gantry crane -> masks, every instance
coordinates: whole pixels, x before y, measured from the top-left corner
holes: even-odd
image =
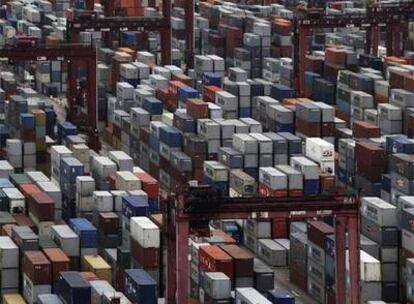
[[[96,64],[97,57],[95,48],[71,44],[55,47],[47,47],[38,45],[34,47],[20,46],[0,48],[0,58],[7,58],[12,62],[39,61],[43,60],[48,61],[63,61],[68,63],[68,82],[67,97],[69,108],[69,118],[80,130],[88,133],[91,147],[96,150],[100,148],[97,130],[97,107]],[[78,85],[77,72],[81,66],[86,68],[87,71],[86,80],[83,85]],[[76,104],[87,110],[86,115],[78,115],[79,111],[75,111]]]
[[[414,0],[397,2],[391,4],[377,4],[367,7],[366,13],[358,14],[327,15],[322,12],[309,10],[310,13],[303,16],[296,16],[293,21],[294,73],[294,80],[295,90],[299,97],[304,95],[304,85],[305,59],[308,50],[307,37],[311,29],[318,28],[342,28],[354,26],[367,29],[367,35],[366,52],[377,54],[379,41],[379,27],[386,27],[386,39],[387,55],[400,55],[401,51],[401,43],[400,34],[407,31],[402,31],[404,25],[409,21],[414,19]]]
[[[105,9],[105,17],[88,20],[67,20],[67,33],[72,41],[75,41],[78,32],[88,30],[109,30],[109,36],[118,34],[122,30],[128,29],[133,30],[141,29],[160,32],[161,41],[161,54],[162,64],[166,65],[171,63],[171,0],[164,0],[162,6],[162,17],[158,18],[138,17],[115,17],[114,0],[107,0],[104,5]],[[184,9],[185,11],[185,39],[186,43],[185,60],[187,70],[193,67],[194,51],[194,0],[186,0]],[[92,1],[87,7],[92,10],[93,6]]]
[[[352,304],[359,304],[359,258],[359,207],[358,200],[341,195],[298,197],[277,198],[273,197],[239,198],[232,198],[226,197],[208,186],[193,185],[181,194],[170,197],[167,201],[167,205],[164,211],[164,232],[166,236],[167,252],[167,281],[166,300],[168,304],[188,304],[187,282],[188,272],[188,241],[190,230],[195,228],[208,227],[208,222],[213,219],[288,218],[292,220],[310,218],[318,218],[329,215],[333,216],[335,220],[336,295],[336,304],[344,304],[346,297],[346,232],[348,232],[349,259],[351,283],[350,295]]]

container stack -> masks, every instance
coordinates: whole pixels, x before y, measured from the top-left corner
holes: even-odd
[[[60,186],[62,190],[62,216],[64,219],[68,219],[76,214],[76,177],[84,175],[84,169],[82,163],[73,157],[65,157],[60,159]]]
[[[17,139],[7,139],[6,141],[7,153],[7,159],[10,164],[14,168],[18,171],[22,172],[23,170],[23,143],[21,140]]]
[[[23,163],[22,168],[30,170],[36,170],[36,135],[37,137],[36,130],[36,123],[35,116],[30,113],[25,113],[20,115],[20,132],[22,141],[24,142],[23,147]],[[44,133],[43,137],[46,135]]]
[[[26,301],[31,304],[37,302],[37,296],[41,294],[46,294],[51,293],[52,289],[52,269],[50,261],[46,257],[41,251],[25,251],[23,259],[23,294]]]
[[[53,241],[57,244],[68,257],[70,260],[70,269],[74,270],[78,270],[81,261],[80,258],[80,245],[79,236],[67,225],[52,225],[50,232],[50,236]]]
[[[18,293],[19,289],[19,249],[10,237],[6,236],[1,236],[0,239],[1,265],[0,269],[1,273],[1,280],[0,284],[2,294],[14,293]]]
[[[319,303],[325,303],[326,291],[325,287],[326,283],[326,260],[325,243],[328,235],[332,235],[334,231],[332,227],[325,223],[312,221],[308,223],[307,231],[308,235],[308,239],[307,244],[308,248],[307,255],[307,262],[308,276],[307,280],[308,284],[308,293]]]
[[[397,208],[381,199],[374,197],[364,197],[361,202],[362,215],[361,220],[361,233],[368,238],[376,243],[379,249],[377,252],[367,252],[374,258],[381,262],[381,279],[382,283],[381,290],[381,299],[390,302],[398,302],[399,298],[398,285],[399,287],[398,254],[399,249],[398,230],[398,225]]]
[[[92,213],[94,209],[94,196],[93,196],[95,189],[95,181],[92,177],[88,176],[76,176],[76,217],[87,217],[92,218]]]
[[[109,177],[114,175],[117,169],[116,164],[107,157],[104,157],[100,156],[98,157],[94,157],[92,160],[91,170],[92,176],[95,180],[96,184],[96,188],[100,190],[110,190],[110,183],[108,179]]]
[[[93,256],[97,254],[97,230],[87,219],[83,218],[73,218],[69,220],[69,226],[75,233],[79,238],[79,256],[82,257],[86,255],[91,255]]]
[[[27,207],[29,216],[36,226],[38,231],[38,235],[49,235],[50,231],[50,227],[54,224],[55,214],[54,207],[55,203],[51,197],[47,194],[39,190],[39,192],[30,193],[27,202]]]
[[[290,242],[289,261],[289,278],[291,282],[292,282],[306,292],[308,289],[307,275],[306,274],[308,270],[307,260],[308,248],[308,241],[307,226],[305,222],[292,222],[290,226],[290,233],[289,238]]]
[[[132,260],[131,263],[134,268],[143,268],[150,275],[157,284],[160,280],[160,274],[159,272],[161,260],[160,241],[160,230],[148,217],[130,217],[130,247]]]

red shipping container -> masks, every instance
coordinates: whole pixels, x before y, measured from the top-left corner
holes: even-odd
[[[325,249],[325,240],[326,236],[334,233],[334,228],[331,226],[321,221],[309,221],[307,225],[308,239],[315,244],[323,249],[324,247]]]
[[[50,196],[45,193],[41,192],[37,192],[29,194],[28,205],[29,212],[30,212],[40,221],[54,221],[54,201]]]
[[[404,88],[404,79],[408,74],[407,72],[397,71],[393,71],[392,69],[389,73],[389,83],[392,88],[400,88],[400,89]]]
[[[35,225],[31,218],[27,216],[22,214],[13,214],[12,217],[16,220],[16,224],[19,226],[28,226],[32,229],[35,228]]]
[[[414,75],[406,75],[404,78],[404,89],[409,91],[414,92]]]
[[[230,256],[217,246],[213,245],[214,246],[201,246],[199,249],[199,267],[203,270],[209,272],[222,272],[232,279],[234,277],[233,266],[233,262],[231,256]]]
[[[378,145],[372,143],[364,142],[357,142],[355,148],[355,158],[357,162],[357,165],[361,165],[372,166],[385,166],[385,150]]]
[[[143,248],[136,240],[131,237],[130,238],[130,249],[131,255],[144,269],[149,268],[154,268],[159,266],[160,264],[160,249],[158,248]]]
[[[352,126],[352,132],[354,137],[361,138],[376,138],[381,136],[381,131],[379,127],[370,123],[363,121],[355,121]]]
[[[334,137],[336,133],[336,131],[335,122],[323,122],[321,125],[321,132],[322,136],[320,137]]]
[[[193,87],[193,79],[190,77],[184,74],[173,74],[172,77],[173,82],[175,80],[181,82],[185,85],[188,86]]]
[[[213,229],[211,232],[213,236],[216,236],[222,239],[222,240],[221,244],[226,245],[233,245],[237,244],[236,240],[222,230],[220,229]]]
[[[221,245],[220,248],[225,252],[233,259],[234,269],[234,277],[249,277],[253,276],[253,255],[246,250],[236,245]]]
[[[286,190],[276,190],[272,189],[266,185],[262,183],[259,183],[258,191],[259,195],[267,197],[287,197],[288,195],[288,191]]]
[[[200,99],[192,98],[187,100],[186,104],[187,114],[196,119],[204,118],[208,118],[209,111],[208,108],[208,104],[202,100]]]
[[[332,194],[336,193],[336,177],[330,174],[324,174],[326,175],[321,174],[320,177],[321,193],[324,194]]]
[[[52,269],[50,261],[47,258],[41,251],[25,251],[23,258],[23,271],[28,277],[34,285],[50,285],[52,282],[52,274],[51,269]]]
[[[119,218],[117,214],[113,212],[100,212],[98,216],[98,226],[99,232],[103,232],[105,234],[118,234],[119,226]]]
[[[18,188],[24,196],[27,200],[28,198],[30,193],[38,193],[42,192],[37,185],[33,184],[20,184],[18,187]]]
[[[138,172],[134,174],[141,180],[142,187],[143,189],[147,194],[149,199],[154,199],[158,198],[159,186],[158,181],[146,172]]]
[[[337,65],[345,65],[346,63],[346,52],[345,54],[344,50],[335,48],[326,48],[325,51],[325,62],[327,63],[331,63]]]
[[[70,269],[70,260],[66,254],[59,248],[45,248],[47,249],[43,249],[43,251],[45,255],[51,263],[52,269],[52,281],[53,283],[57,281],[59,277],[60,272],[67,271],[71,270]]]
[[[204,101],[209,102],[215,103],[216,93],[217,92],[222,91],[224,90],[216,86],[203,86],[203,97]]]
[[[274,218],[272,219],[271,228],[271,237],[272,239],[283,238],[288,238],[289,230],[289,222],[287,218]]]

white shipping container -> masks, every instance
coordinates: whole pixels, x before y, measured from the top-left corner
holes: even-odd
[[[381,227],[386,226],[398,226],[397,211],[398,213],[397,207],[388,203],[380,198],[376,197],[362,197],[361,202],[361,211],[362,215],[376,223]]]
[[[231,290],[231,282],[230,278],[221,272],[206,272],[204,278],[204,289],[205,293],[209,295],[213,299],[217,300],[224,299],[229,299],[231,295],[230,296]]]
[[[17,246],[10,237],[6,236],[0,236],[0,268],[18,268],[19,266],[19,249]]]
[[[243,288],[236,288],[235,293],[235,304],[271,304],[273,303],[268,300],[260,293],[255,289],[251,287],[247,287]]]
[[[133,174],[132,172],[128,171],[117,171],[115,177],[115,183],[117,190],[131,191],[132,190],[140,190],[141,188],[141,182],[138,177]]]
[[[113,197],[111,193],[107,191],[94,191],[93,193],[95,208],[96,211],[101,212],[112,212],[113,210]]]
[[[160,248],[160,230],[149,218],[145,217],[131,217],[130,222],[130,232],[131,236],[144,248]]]
[[[366,251],[360,250],[360,277],[361,281],[366,282],[377,282],[381,281],[381,262],[367,253]],[[349,252],[347,249],[346,254],[346,260],[349,260]],[[347,271],[349,271],[349,263],[347,263]]]
[[[122,197],[128,195],[128,193],[127,191],[119,190],[113,190],[109,192],[112,194],[112,195],[114,199],[114,211],[117,212],[122,212]]]
[[[21,140],[17,139],[7,139],[6,142],[7,153],[13,155],[21,155],[23,152],[23,143]]]
[[[306,138],[305,149],[306,153],[305,151],[306,156],[315,161],[319,163],[321,162],[328,161],[334,161],[335,159],[335,152],[334,145],[320,138]]]
[[[104,280],[92,280],[91,282],[90,280],[91,292],[91,304],[102,304],[102,295],[106,292],[112,292],[112,293],[116,291],[108,281]]]
[[[24,213],[25,211],[25,199],[22,193],[16,188],[2,188],[3,191],[7,197],[10,203],[10,213]]]
[[[14,173],[14,169],[13,167],[8,161],[4,160],[0,160],[0,178],[9,178],[9,175]]]
[[[228,170],[226,166],[221,163],[217,161],[204,161],[203,166],[204,174],[210,178],[214,181],[219,182],[224,182],[228,181]]]
[[[94,157],[92,163],[92,171],[95,171],[100,177],[105,178],[115,174],[117,169],[117,167],[115,163],[108,158],[109,157],[97,156],[99,157]]]
[[[91,196],[95,190],[95,180],[90,176],[77,176],[76,179],[76,191],[82,196]]]
[[[270,188],[274,190],[286,190],[288,186],[288,180],[286,175],[280,171],[275,168],[271,167],[260,167],[259,170],[259,182],[264,184]]]
[[[237,150],[244,154],[257,154],[258,152],[258,141],[254,138],[248,134],[242,134],[236,133],[238,134],[233,134],[233,148]]]
[[[119,171],[132,171],[134,164],[133,160],[128,154],[123,151],[109,151],[108,154],[109,159],[116,163],[117,166]]]
[[[80,252],[79,242],[79,238],[77,234],[67,225],[52,225],[50,232],[51,239],[56,242],[59,246],[65,253],[69,257],[79,256]]]

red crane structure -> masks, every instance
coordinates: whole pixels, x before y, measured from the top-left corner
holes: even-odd
[[[50,60],[67,62],[69,71],[68,76],[68,83],[67,98],[69,106],[69,119],[80,129],[90,134],[90,146],[96,150],[100,148],[97,130],[97,107],[96,64],[97,57],[95,48],[78,45],[68,44],[57,47],[48,47],[38,46],[32,47],[22,46],[8,47],[0,49],[0,58],[7,58],[11,61],[15,62],[36,61],[52,61]],[[86,75],[85,87],[79,89],[77,75],[79,67],[86,67],[87,74]],[[75,115],[75,104],[82,105],[86,108],[86,115]]]
[[[360,304],[359,283],[360,276],[359,269],[359,205],[357,200],[340,195],[278,198],[274,197],[236,198],[225,197],[208,186],[190,186],[187,191],[169,198],[164,213],[164,225],[167,248],[167,277],[166,304],[188,304],[187,280],[188,276],[188,241],[190,230],[202,227],[207,227],[209,220],[215,219],[284,218],[302,220],[308,218],[318,218],[329,215],[334,216],[335,228],[336,289],[336,304],[344,304],[346,300],[346,232],[348,232],[349,259],[351,283],[350,294],[351,304]]]
[[[295,90],[299,97],[304,95],[304,73],[306,68],[304,59],[308,50],[307,37],[312,29],[317,28],[327,28],[331,29],[335,28],[356,27],[367,29],[366,52],[376,54],[378,53],[379,37],[379,31],[380,27],[385,27],[386,31],[386,41],[387,55],[400,55],[401,51],[401,34],[406,35],[407,22],[414,19],[414,1],[408,1],[394,2],[391,4],[377,4],[367,7],[366,13],[358,14],[326,15],[320,12],[309,9],[309,13],[302,17],[298,16],[293,20],[294,74],[294,80]]]

